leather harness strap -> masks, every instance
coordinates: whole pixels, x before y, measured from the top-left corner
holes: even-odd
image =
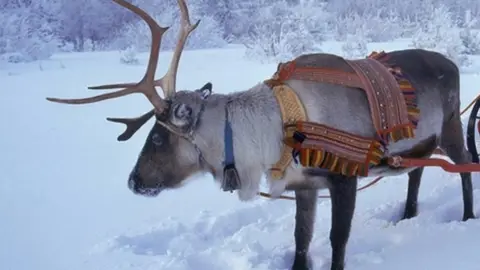
[[[279,84],[274,86],[272,90],[274,95],[277,100],[281,112],[283,127],[287,125],[296,123],[298,121],[307,121],[307,114],[303,104],[296,93],[292,88],[285,84]],[[277,180],[282,178],[286,169],[289,165],[292,160],[292,153],[291,155],[292,148],[285,144],[282,144],[282,153],[280,159],[274,164],[270,170],[270,175],[271,179]],[[285,129],[282,128],[285,138]],[[270,81],[266,81],[267,84],[271,83]]]

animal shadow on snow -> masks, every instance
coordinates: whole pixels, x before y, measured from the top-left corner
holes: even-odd
[[[218,249],[223,246],[226,249],[235,248],[235,244],[239,248],[252,243],[259,242],[258,235],[268,235],[269,231],[281,228],[283,224],[279,225],[277,223],[285,223],[287,219],[293,220],[291,211],[286,211],[285,207],[275,207],[275,205],[266,203],[264,204],[257,204],[238,210],[216,215],[216,213],[204,213],[196,217],[192,217],[191,221],[187,223],[176,221],[171,221],[158,225],[138,234],[122,235],[115,238],[112,249],[126,250],[138,255],[167,255],[173,252],[179,254],[187,255],[211,249]],[[248,249],[260,249],[253,244]],[[261,258],[252,258],[254,260]]]
[[[142,234],[134,235],[122,235],[115,238],[114,245],[111,249],[126,249],[137,255],[167,255],[167,254],[173,241],[180,235],[185,235],[187,230],[183,225],[179,223],[174,226],[162,227],[153,229],[150,231]]]
[[[118,236],[109,247],[113,250],[120,250],[143,256],[168,256],[175,253],[175,260],[184,262],[196,261],[202,257],[204,268],[198,269],[217,269],[220,265],[224,265],[226,269],[233,269],[290,270],[294,259],[294,245],[292,232],[294,227],[295,205],[288,201],[265,201],[264,203],[256,204],[238,210],[220,214],[214,213],[204,214],[198,217],[194,217],[187,223],[175,221],[170,221],[136,234]],[[328,226],[319,226],[316,231],[311,250],[313,269],[329,270],[330,260],[330,243],[328,237]],[[320,207],[318,221],[322,224],[330,223],[330,219],[320,215],[325,211],[325,207]],[[233,265],[232,258],[243,263]]]
[[[432,224],[433,223],[438,223],[460,222],[463,216],[463,200],[461,182],[459,174],[451,175],[442,175],[447,172],[434,173],[424,174],[423,180],[439,181],[439,183],[433,188],[428,189],[426,183],[420,186],[418,201],[418,208],[417,216],[410,219],[402,220],[404,212],[406,196],[406,191],[408,180],[405,178],[405,188],[399,191],[404,193],[404,198],[384,204],[372,210],[372,219],[376,219],[385,221],[390,225],[395,225],[401,222],[419,222]],[[474,207],[480,206],[480,189],[474,189]],[[475,211],[476,218],[479,216],[480,211]],[[474,173],[471,180],[475,181]]]

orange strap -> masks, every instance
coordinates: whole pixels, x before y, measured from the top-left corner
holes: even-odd
[[[388,160],[388,161],[391,166],[398,167],[440,167],[444,170],[448,172],[456,173],[469,172],[480,172],[480,164],[475,163],[459,164],[454,164],[440,158],[403,158],[398,156],[394,156]]]

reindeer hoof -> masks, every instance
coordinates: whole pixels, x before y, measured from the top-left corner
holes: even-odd
[[[464,214],[462,221],[466,221],[470,219],[475,219],[475,215],[472,213],[467,213],[469,214]]]
[[[412,209],[408,208],[406,210],[405,208],[404,216],[403,214],[402,220],[413,218],[417,216],[417,214],[418,214],[416,209]]]
[[[312,264],[313,266],[311,259],[308,255],[295,255],[295,257],[293,265],[291,269],[292,270],[311,270],[313,269]]]

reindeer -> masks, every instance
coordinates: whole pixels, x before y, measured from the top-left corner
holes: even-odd
[[[151,118],[155,116],[155,122],[128,178],[128,187],[134,194],[153,197],[159,195],[162,191],[181,187],[187,179],[199,173],[209,173],[227,191],[227,178],[234,177],[238,181],[236,189],[240,200],[249,201],[257,195],[261,178],[280,157],[283,140],[283,129],[279,106],[270,87],[263,82],[257,84],[246,90],[223,94],[212,93],[212,86],[210,82],[194,91],[176,91],[176,74],[184,45],[189,35],[201,21],[191,24],[187,6],[184,0],[178,0],[181,12],[181,25],[179,38],[169,69],[161,79],[154,79],[162,36],[169,28],[159,26],[145,11],[123,0],[112,0],[141,17],[149,26],[152,36],[152,45],[147,70],[142,80],[137,83],[126,83],[96,86],[88,89],[103,89],[124,88],[118,91],[80,99],[46,98],[50,101],[69,104],[86,104],[136,93],[143,93],[153,106],[152,110],[137,118],[106,118],[110,121],[126,124],[127,130],[117,138],[120,142],[127,140]],[[455,64],[439,53],[423,50],[399,50],[389,54],[410,78],[417,90],[419,108],[421,112],[415,138],[392,143],[384,158],[396,155],[422,157],[429,157],[438,146],[457,164],[469,163],[472,159],[464,146],[460,116],[459,70]],[[313,168],[307,168],[291,163],[282,179],[274,180],[266,175],[273,197],[289,190],[295,192],[296,209],[294,237],[295,241],[295,256],[291,270],[313,269],[308,252],[314,229],[317,195],[319,189],[328,189],[331,196],[331,211],[332,219],[330,235],[332,253],[331,270],[344,270],[345,253],[355,207],[357,181],[359,177],[324,172]],[[287,80],[287,84],[298,94],[311,120],[365,136],[373,136],[374,129],[364,93],[344,86],[298,80]],[[383,163],[370,169],[368,176],[409,174],[408,190],[403,219],[417,216],[417,200],[423,167],[409,168],[396,168]],[[464,208],[463,220],[474,218],[471,173],[461,173]],[[299,56],[311,62],[319,62],[319,54],[308,54]],[[164,98],[160,97],[156,90],[157,85],[163,89]],[[233,170],[224,169],[232,164],[233,159],[235,166]]]

